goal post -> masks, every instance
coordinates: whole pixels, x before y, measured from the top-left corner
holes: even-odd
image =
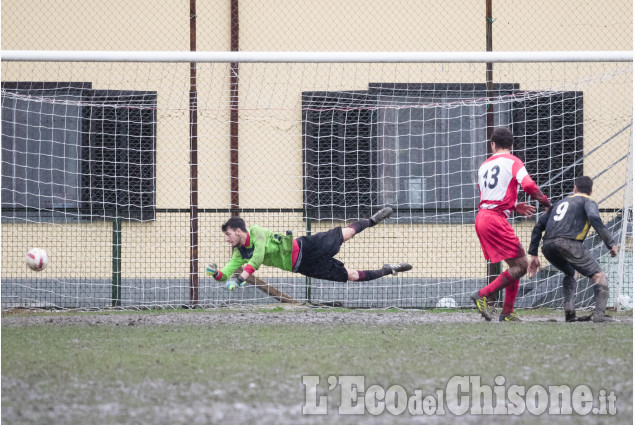
[[[135,308],[277,303],[272,290],[296,301],[351,307],[470,307],[469,295],[488,281],[487,268],[473,227],[479,199],[475,172],[487,155],[488,122],[514,131],[515,151],[541,189],[555,202],[572,191],[574,178],[585,174],[595,179],[594,194],[604,221],[622,248],[617,259],[610,258],[599,237],[591,231],[586,243],[609,277],[613,305],[632,298],[632,184],[633,55],[631,51],[589,52],[164,52],[2,51],[2,308],[27,307],[82,308]],[[207,263],[225,264],[232,256],[219,227],[237,211],[249,226],[255,224],[282,233],[289,230],[298,238],[367,217],[382,206],[392,206],[394,216],[345,243],[337,257],[352,269],[373,270],[387,263],[409,262],[415,267],[409,272],[368,282],[338,283],[313,279],[265,266],[256,271],[257,283],[230,292],[203,272]],[[543,267],[536,278],[522,278],[517,307],[562,306],[561,275],[541,257]],[[31,246],[47,249],[51,261],[46,270],[36,273],[24,267],[23,256]],[[536,218],[511,217],[511,222],[526,249]],[[590,307],[594,294],[587,278],[579,280],[577,290],[578,307]],[[190,132],[192,108],[197,111],[196,132]],[[196,66],[195,98],[190,79],[191,66]],[[487,63],[494,64],[492,81],[485,80]],[[190,226],[195,208],[197,227]]]
[[[504,63],[547,62],[633,62],[633,51],[541,51],[473,52],[283,52],[209,51],[97,51],[3,50],[1,60],[6,61],[42,61],[65,62],[176,62],[199,63],[229,63],[233,62],[246,63],[485,63],[489,62]]]

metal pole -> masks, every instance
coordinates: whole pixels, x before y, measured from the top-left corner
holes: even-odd
[[[197,148],[197,86],[196,77],[197,75],[196,62],[190,62],[190,88],[189,97],[190,119],[190,307],[195,307],[198,303],[199,296],[198,261],[198,171]],[[190,51],[196,51],[196,0],[190,0]]]
[[[305,276],[306,297],[308,304],[309,302],[310,304],[312,295],[311,294],[311,278],[307,276],[306,278]],[[309,236],[311,235],[311,219],[307,216],[306,223],[306,235]]]
[[[239,116],[238,112],[239,104],[238,96],[239,72],[239,62],[232,62],[230,66],[230,165],[231,197],[231,205],[232,215],[236,216],[239,215],[239,208],[240,204],[239,195],[239,141],[238,136],[239,126],[238,122]],[[231,0],[231,51],[239,51],[239,7],[238,0]]]
[[[626,241],[627,230],[630,213],[631,198],[633,178],[632,172],[633,150],[633,134],[632,127],[631,125],[630,148],[628,158],[627,174],[626,179],[627,179],[624,196],[624,204],[622,212],[622,226],[620,238],[617,279],[615,286],[614,301],[614,306],[617,311],[620,311],[620,297],[622,290],[622,284],[624,281],[624,269]]]
[[[489,142],[494,126],[494,111],[493,98],[494,94],[493,73],[493,62],[486,62],[486,97],[491,101],[487,104],[486,115],[486,121],[487,153],[492,154],[491,147]],[[486,0],[486,51],[489,52],[493,51],[493,35],[492,26],[493,22],[492,13],[492,0]],[[487,266],[487,270],[488,282],[491,283],[501,272],[501,263],[492,263],[488,259]]]
[[[122,221],[117,212],[117,214],[113,220],[112,253],[112,307],[121,307],[121,279],[122,247]]]

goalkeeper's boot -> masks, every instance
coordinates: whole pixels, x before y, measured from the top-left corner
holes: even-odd
[[[392,208],[388,207],[385,207],[377,212],[372,216],[370,218],[371,225],[373,226],[377,224],[383,220],[391,216],[393,212]]]
[[[389,270],[389,274],[395,275],[401,272],[403,272],[408,271],[412,269],[412,265],[411,265],[407,263],[401,263],[396,265],[386,264],[383,265],[382,269],[387,269]]]
[[[488,301],[487,297],[481,297],[478,295],[478,291],[477,291],[471,295],[470,298],[476,306],[479,312],[485,320],[490,321],[492,320],[491,311],[488,305]]]
[[[501,314],[499,317],[499,322],[522,322],[522,320],[515,314],[517,313],[511,312],[513,313],[505,314]]]

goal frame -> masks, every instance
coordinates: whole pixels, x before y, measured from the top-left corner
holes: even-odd
[[[282,52],[264,51],[258,52],[198,51],[194,52],[180,51],[49,51],[27,50],[5,50],[0,52],[0,60],[8,62],[156,62],[171,62],[190,63],[194,70],[197,63],[488,63],[527,63],[548,62],[552,63],[573,62],[633,62],[633,51],[559,51],[539,52],[533,51],[481,52]],[[196,307],[198,300],[198,258],[193,250],[197,243],[195,239],[191,244],[192,256],[190,291],[192,305]],[[191,219],[194,226],[197,222],[197,203],[195,199],[191,207]],[[197,181],[196,161],[192,160],[192,181]],[[194,131],[196,122],[195,103],[191,108],[191,115]],[[495,275],[497,268],[489,266],[488,275]],[[190,234],[194,237],[198,238],[198,230],[193,228]],[[191,90],[196,93],[195,78]],[[191,148],[196,151],[195,143]]]
[[[478,52],[289,52],[263,51],[259,52],[199,51],[195,52],[179,51],[69,51],[25,50],[2,50],[0,54],[0,60],[7,61],[117,62],[260,62],[283,63],[366,63],[404,63],[427,62],[431,63],[454,62],[468,63],[559,62],[633,62],[633,51],[552,51],[546,52],[524,51]]]

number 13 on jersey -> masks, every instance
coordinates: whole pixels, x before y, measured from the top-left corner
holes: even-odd
[[[498,176],[500,172],[500,168],[497,164],[490,169],[486,171],[483,178],[483,184],[484,188],[494,189],[498,184]]]
[[[527,172],[522,161],[513,155],[504,153],[494,155],[480,165],[478,173],[478,180],[480,195],[480,199],[479,208],[493,209],[504,213],[509,216],[516,203],[518,194],[518,189],[523,179],[527,176]]]

